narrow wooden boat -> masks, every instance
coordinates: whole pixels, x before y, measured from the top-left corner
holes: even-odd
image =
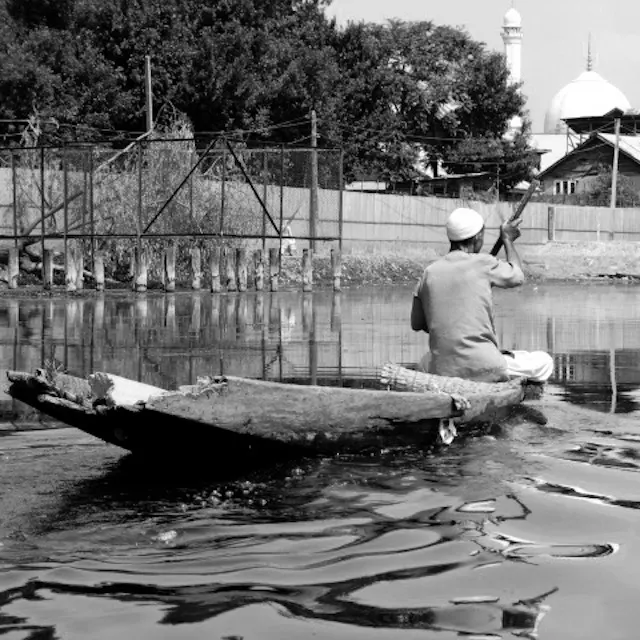
[[[85,379],[66,374],[49,367],[30,373],[8,372],[11,396],[68,425],[78,428],[106,442],[147,457],[180,456],[214,458],[234,456],[256,456],[363,450],[370,447],[433,442],[439,435],[447,439],[455,433],[454,424],[461,425],[480,420],[489,420],[500,412],[522,402],[528,386],[520,379],[502,383],[479,383],[415,372],[389,363],[380,372],[380,390],[290,384],[226,376],[200,378],[196,384],[169,391],[110,374],[97,372]]]

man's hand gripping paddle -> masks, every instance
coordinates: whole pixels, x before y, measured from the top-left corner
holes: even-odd
[[[533,179],[528,189],[523,196],[515,211],[508,221],[510,223],[516,225],[520,224],[522,215],[526,206],[534,192],[540,183],[537,179]],[[499,252],[503,245],[503,242],[500,236],[489,253],[493,256],[496,256]]]

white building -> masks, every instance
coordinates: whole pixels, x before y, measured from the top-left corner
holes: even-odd
[[[602,117],[617,108],[624,112],[631,111],[631,105],[623,92],[607,81],[593,69],[593,59],[590,42],[585,70],[556,93],[549,106],[545,116],[544,133],[532,134],[532,146],[541,152],[541,170],[548,168],[571,150],[565,118]],[[502,29],[506,60],[512,82],[522,82],[523,22],[520,13],[513,7],[505,13]],[[514,119],[509,127],[513,130],[518,128],[518,119]]]

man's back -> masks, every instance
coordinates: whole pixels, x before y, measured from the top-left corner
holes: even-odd
[[[506,378],[506,362],[498,347],[493,320],[492,286],[507,288],[518,286],[525,280],[522,270],[518,267],[489,255],[454,251],[428,266],[423,275],[417,294],[421,302],[430,338],[431,357],[429,371],[436,374],[482,380],[500,380]]]

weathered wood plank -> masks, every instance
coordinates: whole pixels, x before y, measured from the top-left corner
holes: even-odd
[[[391,429],[399,425],[419,424],[438,418],[459,416],[462,412],[447,393],[420,394],[360,389],[298,385],[230,377],[207,379],[198,385],[183,387],[178,391],[149,399],[145,408],[164,414],[213,425],[240,433],[275,439],[287,442],[306,438],[311,440],[321,434],[326,438],[339,437],[340,433],[364,431],[371,429]]]

